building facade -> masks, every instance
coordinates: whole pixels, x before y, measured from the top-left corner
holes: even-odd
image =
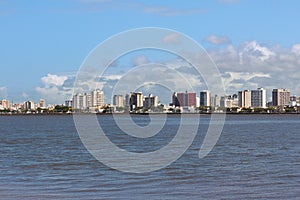
[[[34,110],[35,108],[35,103],[32,101],[26,101],[24,104],[24,109],[27,110]]]
[[[97,90],[95,90],[90,93],[86,93],[82,94],[78,93],[74,95],[73,96],[72,100],[65,102],[67,106],[68,105],[70,104],[71,101],[72,105],[72,108],[76,109],[83,110],[89,109],[93,107],[95,108],[104,105],[104,95],[103,91]]]
[[[230,108],[237,107],[237,103],[238,103],[237,99],[237,95],[224,95],[226,96],[222,96],[220,99],[220,105],[221,107]]]
[[[143,96],[142,92],[131,92],[130,95],[129,103],[130,105],[130,110],[132,111],[137,108],[142,108],[143,106]]]
[[[73,96],[73,100],[72,98],[73,105],[71,106],[75,109],[83,109],[83,102],[84,104],[83,99],[83,95],[79,93],[74,95]]]
[[[104,92],[99,90],[100,89],[97,89],[91,92],[91,106],[94,107],[103,106],[104,104]]]
[[[273,106],[285,106],[289,105],[290,99],[290,90],[286,89],[273,89],[272,94],[272,100]]]
[[[251,106],[251,94],[250,90],[245,90],[243,91],[239,91],[238,94],[238,106],[242,108],[250,108]]]
[[[123,95],[114,95],[113,98],[113,105],[117,107],[124,107],[124,100]]]
[[[10,109],[11,108],[11,104],[9,100],[4,99],[0,101],[0,104],[3,109]]]
[[[46,101],[44,99],[40,99],[38,107],[42,108],[46,108]]]
[[[196,107],[196,93],[191,93],[193,92],[188,93],[187,91],[184,93],[178,93],[174,92],[172,98],[172,104],[176,107]]]
[[[154,96],[151,94],[148,95],[150,96],[145,97],[143,105],[144,108],[154,108],[158,106],[158,96]]]
[[[266,90],[262,88],[258,88],[257,90],[251,90],[251,107],[256,108],[266,108]]]
[[[213,105],[215,108],[220,107],[220,100],[221,100],[219,96],[217,95],[215,95],[214,98],[214,104]]]
[[[200,106],[211,106],[211,95],[210,91],[206,90],[202,91],[200,93]]]

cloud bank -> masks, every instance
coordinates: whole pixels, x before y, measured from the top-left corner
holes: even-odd
[[[289,88],[292,94],[300,95],[300,83],[298,80],[300,76],[299,65],[300,67],[300,44],[295,44],[288,48],[284,48],[277,45],[266,45],[262,44],[257,41],[249,41],[235,46],[229,42],[229,38],[225,36],[219,37],[216,36],[205,38],[205,40],[217,45],[213,48],[209,49],[208,53],[219,69],[227,94],[233,94],[245,89],[255,89],[258,87],[263,87],[267,89],[269,100],[271,97],[271,90],[274,88]],[[124,95],[128,92],[133,91],[139,87],[152,88],[136,84],[141,80],[146,80],[150,85],[164,83],[174,90],[182,92],[188,88],[187,84],[183,84],[186,80],[197,93],[201,90],[206,89],[204,79],[220,76],[212,74],[211,77],[203,77],[195,71],[195,69],[180,58],[164,61],[156,65],[150,66],[149,59],[151,59],[151,55],[141,55],[130,61],[132,69],[130,75],[121,73],[124,63],[117,61],[113,69],[118,69],[119,71],[110,70],[110,74],[105,74],[101,77],[97,76],[91,72],[87,73],[85,79],[79,83],[82,92],[88,92],[93,89],[98,88],[103,90],[105,94],[109,94],[106,101],[109,101],[113,91]],[[41,78],[42,86],[36,87],[36,91],[42,95],[58,103],[70,98],[72,95],[75,78],[75,73],[72,75],[61,75],[49,74]],[[178,37],[174,35],[167,38],[162,38],[162,41],[176,43]],[[201,55],[194,58],[201,63],[202,58]],[[223,44],[220,48],[217,44]],[[119,84],[118,88],[115,87]]]

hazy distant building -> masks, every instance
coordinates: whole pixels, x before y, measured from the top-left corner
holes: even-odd
[[[174,92],[172,98],[172,104],[177,107],[196,107],[196,93],[191,93],[193,92],[188,93],[187,91],[184,93],[178,93]]]
[[[210,91],[206,90],[202,91],[200,93],[200,106],[211,106],[211,95]]]
[[[158,97],[156,96],[151,95],[153,94],[149,94],[149,96],[145,97],[143,105],[144,108],[150,108],[157,107],[158,105]]]
[[[73,100],[66,100],[64,105],[69,107],[73,107]]]
[[[113,105],[117,107],[124,107],[124,100],[123,95],[114,95],[113,98]]]
[[[215,98],[216,97],[212,96],[210,98],[210,103],[213,108],[215,104]],[[200,97],[199,100],[200,101]],[[200,102],[198,103],[200,104]]]
[[[220,97],[217,95],[215,95],[214,98],[214,104],[211,104],[215,107],[220,107]]]
[[[237,101],[235,97],[235,104],[233,100],[234,100],[233,96],[229,95],[225,95],[227,96],[222,96],[220,99],[220,106],[222,107],[229,108],[236,107],[235,105]]]
[[[256,108],[266,108],[266,90],[262,88],[258,88],[257,90],[251,90],[251,107]]]
[[[4,99],[0,101],[0,106],[1,104],[2,108],[7,109],[11,108],[11,104],[9,100]]]
[[[236,94],[234,94],[231,96],[232,100],[232,107],[238,107],[238,95]]]
[[[46,108],[46,101],[44,99],[40,99],[38,106],[38,107],[42,108]]]
[[[285,106],[289,105],[290,99],[290,90],[286,89],[273,89],[272,94],[272,100],[273,106]]]
[[[129,108],[130,106],[130,94],[126,94],[125,96],[124,103],[125,108]]]
[[[243,91],[239,91],[238,94],[238,107],[245,108],[250,108],[251,106],[251,94],[250,90],[245,90]]]

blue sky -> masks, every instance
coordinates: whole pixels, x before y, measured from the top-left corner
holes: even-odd
[[[55,92],[61,89],[55,82],[58,78],[58,85],[68,80],[69,76],[77,71],[85,58],[94,47],[109,37],[122,31],[135,28],[146,27],[160,27],[173,29],[188,35],[204,46],[220,66],[220,70],[224,75],[225,82],[229,93],[239,89],[253,89],[257,86],[276,87],[287,87],[300,96],[300,87],[297,83],[297,72],[299,67],[300,45],[299,11],[300,2],[295,0],[268,0],[264,1],[254,0],[222,0],[200,1],[186,1],[168,0],[164,1],[104,0],[46,0],[40,1],[36,0],[28,1],[0,0],[0,67],[1,71],[0,88],[0,98],[6,98],[16,102],[20,102],[31,99],[36,101],[40,98],[49,99],[49,103],[63,103],[61,96],[54,98]],[[230,52],[243,57],[238,60],[227,59]],[[47,90],[52,88],[51,100],[43,90]],[[70,94],[64,93],[66,99]],[[281,73],[287,70],[286,74]],[[255,85],[258,81],[259,85]]]

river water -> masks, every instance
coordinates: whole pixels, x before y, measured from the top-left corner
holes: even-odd
[[[187,151],[176,161],[162,169],[152,172],[138,174],[122,172],[105,166],[91,155],[84,147],[77,133],[72,116],[66,115],[52,115],[0,116],[0,199],[258,199],[299,199],[300,195],[300,115],[256,115],[227,115],[225,124],[221,136],[213,150],[205,157],[199,160],[198,153],[206,131],[210,116],[206,115],[200,117],[200,127],[194,141]],[[162,132],[158,134],[158,140],[154,137],[143,139],[128,138],[119,131],[111,116],[107,115],[96,116],[100,123],[105,129],[109,138],[120,147],[129,151],[142,152],[154,151],[164,146],[173,138],[180,121],[180,115],[169,116]],[[143,125],[149,123],[149,116],[138,115],[132,117],[137,124]]]

